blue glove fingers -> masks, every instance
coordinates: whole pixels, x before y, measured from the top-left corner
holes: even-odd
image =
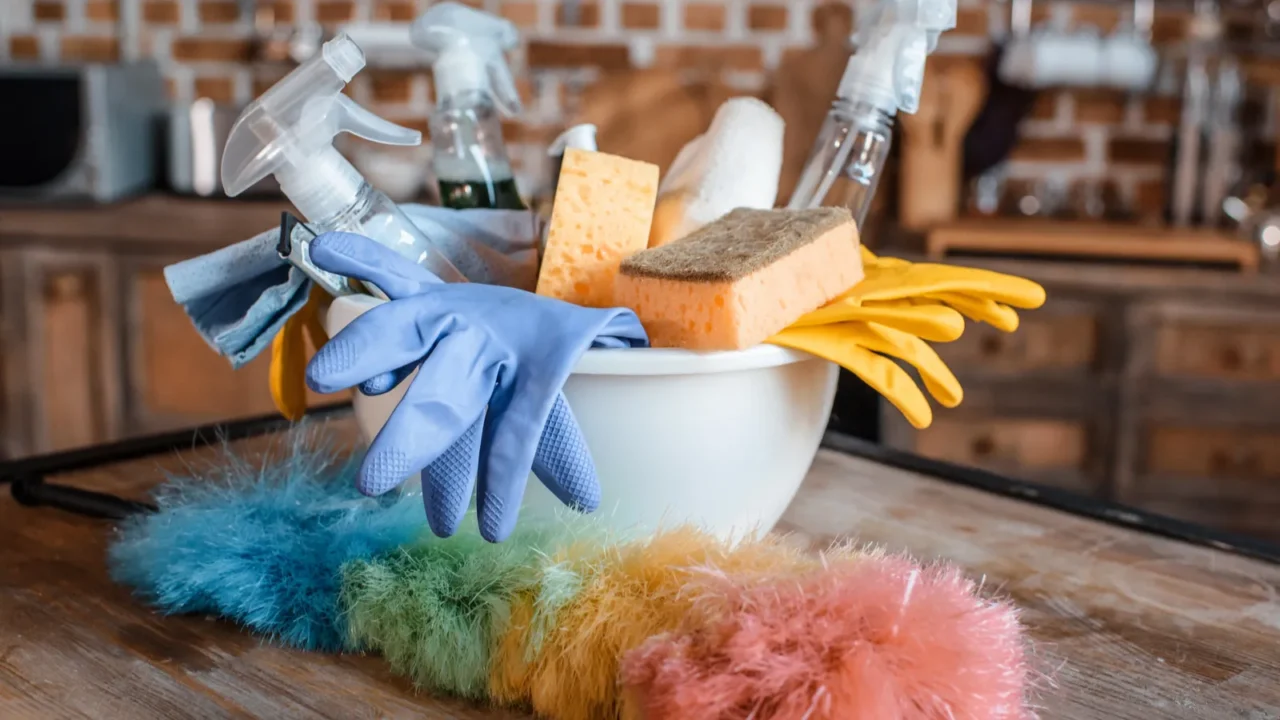
[[[450,537],[459,529],[470,499],[478,465],[484,417],[483,413],[460,438],[422,472],[422,492],[428,523],[433,533],[440,537]]]
[[[615,343],[620,344],[624,347],[646,347],[650,344],[646,331],[634,311],[622,308],[616,308],[604,327],[599,330],[592,346],[601,347],[616,347]]]
[[[509,536],[516,523],[520,506],[535,454],[555,397],[540,393],[537,388],[527,387],[515,392],[511,389],[501,389],[490,401],[482,451],[482,461],[477,478],[477,511],[481,535],[490,542],[501,542]]]
[[[446,336],[422,364],[418,374],[370,446],[358,477],[357,486],[361,492],[370,495],[379,495],[397,486],[411,473],[424,468],[436,460],[465,433],[480,416],[496,383],[499,365],[481,362],[485,339],[482,333],[462,332]]]
[[[370,282],[379,288],[392,300],[408,297],[423,292],[428,286],[441,283],[440,279],[418,264],[402,256],[392,249],[362,235],[342,232],[327,232],[317,237],[311,244],[310,255],[313,263],[322,270]]]
[[[363,382],[359,386],[360,392],[367,396],[375,396],[383,394],[394,389],[415,370],[418,364],[415,363],[387,373],[383,373]]]
[[[581,512],[593,512],[600,506],[601,490],[592,458],[579,426],[562,392],[557,396],[543,431],[534,457],[532,469],[535,475],[562,503]]]
[[[406,311],[413,309],[392,301],[372,308],[354,320],[317,351],[306,367],[307,386],[320,393],[338,392],[385,374],[413,365],[427,355],[444,335],[459,330],[458,323],[448,316],[437,316],[422,320]]]

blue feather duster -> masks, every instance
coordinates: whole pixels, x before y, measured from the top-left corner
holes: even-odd
[[[350,560],[367,559],[417,539],[425,531],[424,512],[419,495],[368,499],[354,490],[360,455],[339,455],[324,434],[300,428],[293,432],[285,452],[255,464],[227,449],[220,461],[204,471],[172,476],[157,490],[159,513],[134,517],[122,525],[108,555],[113,575],[164,614],[205,613],[228,618],[284,644],[305,649],[331,651],[349,649],[348,632],[339,603],[342,565]]]

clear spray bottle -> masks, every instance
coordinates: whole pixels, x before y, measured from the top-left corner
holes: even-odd
[[[899,111],[914,113],[918,108],[927,55],[935,49],[940,33],[956,26],[956,0],[873,0],[863,5],[854,39],[857,49],[849,61],[833,103],[787,206],[793,210],[824,206],[848,206],[859,226],[863,224],[884,168],[891,144],[894,118]]]
[[[412,24],[411,42],[428,53],[433,70],[436,102],[429,124],[433,152],[432,169],[439,184],[442,205],[456,209],[526,209],[517,188],[502,135],[501,118],[516,116],[521,110],[521,102],[503,53],[518,44],[518,32],[510,21],[452,2],[436,3]]]
[[[316,231],[343,231],[363,234],[415,261],[446,282],[464,282],[466,278],[432,240],[425,236],[387,195],[372,187],[333,146],[333,138],[344,131],[371,141],[394,145],[419,145],[421,133],[391,123],[366,110],[341,92],[345,86],[365,65],[364,53],[343,33],[323,45],[319,52],[287,75],[246,108],[231,129],[223,156],[221,177],[228,196],[236,196],[270,174],[274,174],[283,192]],[[308,258],[289,258],[315,280],[326,275],[311,264]]]

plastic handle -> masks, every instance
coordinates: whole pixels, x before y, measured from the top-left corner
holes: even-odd
[[[335,100],[337,107],[335,111],[336,126],[335,133],[346,132],[361,138],[382,144],[400,146],[410,146],[419,145],[422,140],[422,133],[390,122],[363,107],[346,95],[338,95]]]
[[[520,114],[523,109],[522,102],[515,85],[513,77],[500,49],[495,48],[494,57],[488,63],[488,72],[494,92],[495,102],[501,112],[508,116],[514,116]]]

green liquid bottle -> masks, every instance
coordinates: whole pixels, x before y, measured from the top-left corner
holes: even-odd
[[[437,2],[411,25],[411,41],[430,55],[437,101],[429,122],[432,151],[432,170],[439,184],[442,205],[455,209],[526,209],[515,182],[503,140],[501,118],[518,116],[522,106],[503,53],[518,45],[518,31],[509,20],[454,2]]]
[[[491,182],[483,180],[474,181],[462,180],[450,180],[441,178],[438,183],[442,205],[454,209],[509,209],[520,210],[527,209],[519,194],[516,184],[513,178]]]

